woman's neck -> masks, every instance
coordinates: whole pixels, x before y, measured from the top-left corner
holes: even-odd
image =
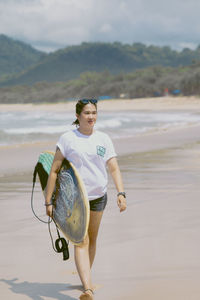
[[[87,129],[80,127],[79,126],[78,130],[81,134],[85,135],[89,135],[88,136],[93,134],[94,130],[93,128],[91,129]]]

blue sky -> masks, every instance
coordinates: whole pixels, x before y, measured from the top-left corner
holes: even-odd
[[[180,50],[186,47],[193,49],[197,47],[200,43],[200,0],[194,0],[113,0],[0,0],[0,33],[8,36],[28,43],[36,48],[47,52],[56,50],[66,46],[79,44],[83,42],[93,42],[97,41],[106,42],[112,42],[117,41],[131,44],[137,42],[162,46],[166,45],[170,46],[174,49]]]

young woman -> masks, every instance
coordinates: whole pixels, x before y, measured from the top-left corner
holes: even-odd
[[[112,142],[106,133],[94,130],[97,117],[97,99],[82,99],[77,102],[76,107],[76,115],[77,119],[74,123],[78,128],[67,132],[61,136],[57,144],[57,149],[51,171],[48,180],[46,198],[46,211],[47,215],[52,216],[52,211],[51,198],[54,188],[57,176],[63,161],[65,158],[73,163],[79,172],[84,182],[88,195],[90,207],[90,219],[87,238],[80,246],[74,246],[75,260],[76,265],[84,290],[80,297],[81,300],[88,299],[94,299],[93,292],[93,288],[91,278],[91,268],[95,257],[96,249],[96,241],[101,220],[107,201],[107,178],[106,165],[114,181],[117,191],[117,203],[121,212],[126,209],[126,202],[124,189],[120,171],[118,165],[114,148]]]

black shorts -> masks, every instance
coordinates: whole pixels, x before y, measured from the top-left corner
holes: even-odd
[[[107,202],[107,192],[105,195],[99,198],[94,200],[90,200],[89,203],[91,212],[92,211],[103,211],[105,209]]]

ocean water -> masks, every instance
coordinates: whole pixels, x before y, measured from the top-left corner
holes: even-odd
[[[57,140],[62,133],[75,127],[71,125],[75,118],[73,113],[59,112],[48,112],[40,111],[18,112],[0,112],[0,146],[47,141]],[[99,113],[97,122],[95,126],[97,130],[103,131],[109,134],[111,138],[115,139],[123,137],[128,137],[146,133],[157,130],[165,130],[179,126],[185,126],[195,124],[200,124],[200,115],[198,114],[187,112],[143,112],[139,111],[137,112],[106,112]]]

